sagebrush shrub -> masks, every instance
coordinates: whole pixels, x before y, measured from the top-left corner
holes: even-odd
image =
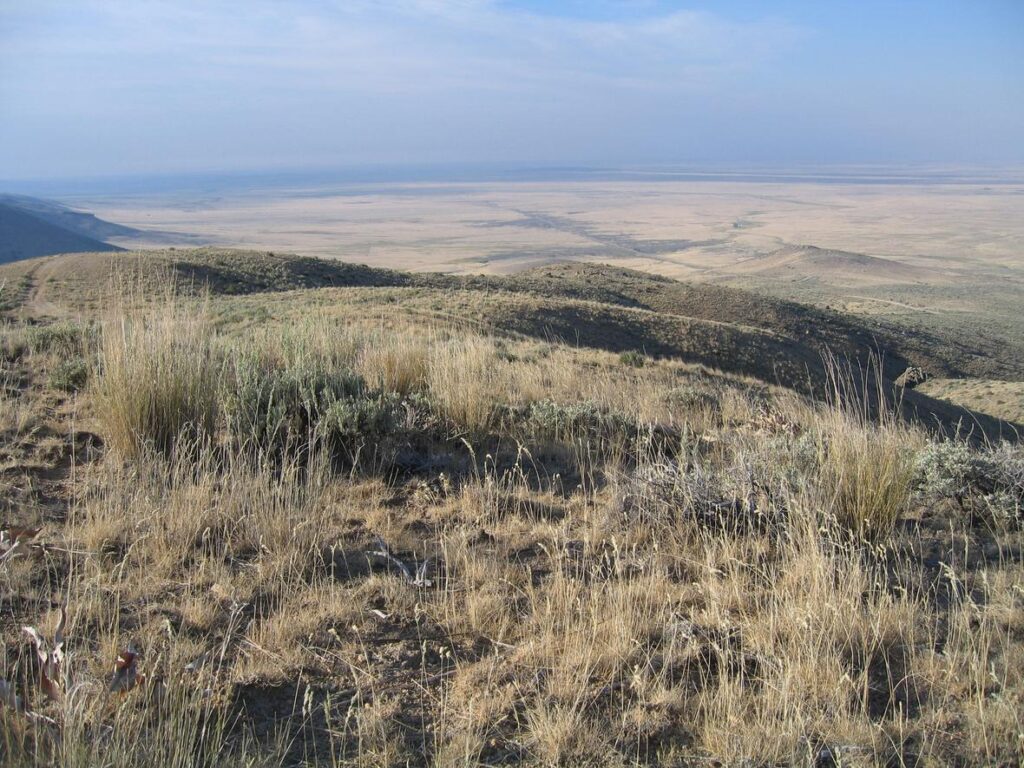
[[[929,443],[915,457],[915,486],[918,493],[926,499],[952,498],[962,503],[971,503],[989,512],[993,519],[1001,521],[1019,520],[1024,502],[1024,448],[1006,442],[978,448],[973,447],[964,441],[949,440]]]
[[[286,453],[305,450],[315,438],[321,420],[336,402],[361,397],[366,390],[365,381],[348,369],[335,367],[323,359],[309,358],[287,364],[249,351],[238,355],[231,363],[220,394],[228,438],[234,448],[279,457]]]
[[[47,352],[56,354],[62,357],[70,357],[80,354],[86,346],[95,340],[97,330],[93,327],[67,321],[31,327],[27,333],[26,342],[29,349],[35,353]]]
[[[51,370],[49,377],[49,382],[52,387],[67,392],[74,392],[83,388],[88,380],[89,368],[85,360],[79,357],[63,359]]]
[[[370,448],[378,459],[387,459],[394,447],[395,440],[401,435],[405,410],[401,399],[393,392],[362,395],[335,400],[324,411],[317,426],[317,438],[323,440],[332,455],[354,463],[364,448]]]
[[[964,495],[970,488],[975,470],[974,466],[975,460],[974,453],[966,442],[950,440],[928,443],[915,457],[914,467],[915,473],[915,487],[921,495],[930,498],[955,498]]]
[[[566,441],[581,438],[593,439],[623,437],[629,436],[637,428],[623,415],[604,409],[592,402],[561,404],[548,399],[530,403],[521,415],[521,426],[531,440]]]
[[[619,357],[620,363],[629,367],[640,368],[644,367],[646,360],[644,355],[634,350],[630,350],[621,353]]]
[[[666,393],[665,399],[668,404],[686,411],[694,411],[701,410],[717,414],[721,409],[721,403],[716,395],[706,390],[689,385],[674,387]]]

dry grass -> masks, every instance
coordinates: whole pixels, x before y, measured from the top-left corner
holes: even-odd
[[[0,748],[7,764],[204,765],[224,764],[463,765],[1015,764],[1022,756],[1024,589],[1020,525],[1011,518],[998,527],[963,512],[957,498],[924,498],[915,491],[914,460],[929,439],[915,429],[849,402],[819,405],[747,380],[664,360],[630,368],[608,353],[490,337],[449,327],[415,331],[400,323],[339,324],[335,317],[271,326],[244,339],[214,330],[191,305],[179,303],[109,320],[103,325],[95,384],[81,396],[87,425],[104,436],[110,450],[89,463],[35,478],[62,506],[43,521],[40,546],[0,564],[6,653],[1,671],[37,716],[0,711]],[[312,422],[292,431],[309,441],[302,451],[254,452],[227,438],[240,361],[251,359],[282,380],[359,382],[328,403],[363,444],[393,442],[393,463],[337,459]],[[57,605],[68,605],[66,695],[59,703],[42,697],[19,624],[54,630]],[[138,649],[147,682],[123,695],[106,694],[117,652]],[[281,413],[316,420],[322,413],[304,406]],[[27,509],[12,508],[12,524],[35,520]]]
[[[404,396],[423,390],[427,383],[430,367],[430,341],[413,334],[383,333],[363,345],[355,368],[372,386]]]
[[[38,418],[38,409],[29,397],[25,396],[19,389],[17,380],[8,372],[4,371],[0,381],[0,433],[4,434],[8,440],[16,440],[31,434],[34,425]]]
[[[881,424],[869,429],[852,421],[848,414],[837,410],[822,420],[818,444],[822,483],[826,496],[826,508],[833,509],[840,523],[865,539],[885,539],[908,510],[912,499],[914,468],[913,457],[918,438],[896,424]]]
[[[990,379],[951,379],[935,378],[927,381],[917,387],[918,391],[978,411],[1024,425],[1024,381],[1005,381]]]
[[[891,534],[899,519],[905,515],[912,499],[915,451],[921,447],[922,437],[899,420],[900,403],[892,400],[881,372],[881,365],[873,359],[867,368],[856,368],[831,357],[826,362],[829,409],[817,419],[816,432],[821,486],[826,495],[825,508],[833,511],[840,524],[864,539],[883,540]]]
[[[484,432],[491,426],[494,406],[499,392],[503,389],[502,370],[494,352],[493,344],[483,339],[468,337],[449,341],[433,350],[427,376],[428,391],[438,405],[441,413],[473,434]]]
[[[127,458],[136,458],[149,447],[167,452],[179,438],[201,439],[211,434],[217,419],[216,389],[219,371],[211,336],[201,310],[197,314],[195,306],[187,310],[170,299],[166,305],[153,313],[115,314],[106,321],[102,329],[98,369],[96,373],[93,397],[98,417],[103,424],[105,437],[111,446]]]

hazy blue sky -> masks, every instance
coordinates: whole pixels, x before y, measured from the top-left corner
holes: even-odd
[[[614,166],[657,163],[757,165],[869,163],[1024,164],[1024,0],[729,0],[705,3],[634,0],[275,0],[0,0],[0,178],[462,161],[516,164]]]

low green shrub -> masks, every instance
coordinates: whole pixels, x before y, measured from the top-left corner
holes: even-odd
[[[963,441],[949,440],[930,443],[915,456],[915,487],[919,495],[927,499],[949,498],[989,513],[993,520],[1004,522],[1021,521],[1024,507],[1024,448],[1006,442],[977,449]]]
[[[354,464],[365,448],[370,449],[378,459],[387,458],[395,448],[403,433],[405,410],[401,398],[394,393],[376,393],[343,398],[334,401],[323,412],[317,426],[317,435],[333,456]]]
[[[667,404],[685,411],[706,411],[710,413],[718,413],[721,409],[721,404],[718,397],[709,391],[689,385],[683,385],[669,390],[665,396]]]
[[[351,400],[363,396],[366,389],[363,379],[347,369],[335,368],[324,361],[313,358],[286,365],[254,353],[238,355],[229,368],[220,396],[229,441],[236,449],[279,457],[284,454],[307,449],[315,438],[321,421],[337,402]]]
[[[31,326],[28,331],[26,340],[29,350],[34,353],[53,353],[63,357],[70,357],[81,354],[96,338],[96,329],[91,326],[86,326],[76,323],[63,321],[46,325]]]
[[[599,439],[604,438],[627,437],[636,431],[636,426],[622,414],[606,410],[591,402],[562,404],[547,399],[531,403],[523,409],[516,409],[507,414],[504,420],[506,428],[514,432],[523,432],[528,439],[538,441],[570,442],[578,438]]]
[[[629,367],[640,368],[644,367],[647,358],[642,354],[634,350],[630,350],[621,353],[619,357],[620,363]]]
[[[966,442],[950,440],[930,443],[915,456],[915,489],[923,496],[930,499],[943,498],[960,498],[970,491],[974,477],[977,473],[975,453]]]
[[[84,326],[77,323],[62,321],[45,325],[30,325],[19,323],[12,323],[5,326],[0,334],[0,355],[4,360],[11,361],[19,359],[28,354],[52,354],[62,359],[79,357],[94,345],[98,335],[95,326]]]
[[[79,357],[62,359],[51,371],[49,377],[49,385],[65,392],[75,392],[81,390],[87,382],[89,373],[89,367],[85,360]]]

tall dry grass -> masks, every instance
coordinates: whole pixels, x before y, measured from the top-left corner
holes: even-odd
[[[430,369],[432,340],[413,333],[377,333],[363,343],[354,368],[374,388],[407,396],[415,392],[421,392],[426,388]]]
[[[212,331],[202,307],[180,303],[172,299],[155,309],[137,309],[129,314],[115,315],[106,319],[101,328],[97,368],[93,376],[92,397],[97,416],[103,425],[105,439],[124,458],[138,458],[149,448],[169,453],[179,440],[194,441],[210,437],[216,425],[218,413],[218,387],[222,363],[215,346]]]
[[[878,540],[891,533],[897,521],[907,510],[912,496],[915,452],[922,444],[922,435],[907,427],[900,418],[898,397],[886,384],[881,372],[881,364],[873,359],[866,368],[861,370],[828,358],[828,407],[816,419],[821,487],[826,496],[825,501],[841,523],[859,536]]]
[[[897,426],[879,426],[868,428],[841,414],[832,414],[822,419],[819,429],[820,482],[828,508],[832,509],[840,523],[861,537],[879,540],[889,536],[897,522],[908,510],[912,497],[914,473],[914,452],[918,442],[918,437]]]
[[[447,341],[432,348],[427,375],[428,392],[440,412],[453,423],[472,433],[484,433],[493,424],[494,410],[505,383],[502,376],[503,369],[495,353],[493,343],[480,337],[468,336]]]

